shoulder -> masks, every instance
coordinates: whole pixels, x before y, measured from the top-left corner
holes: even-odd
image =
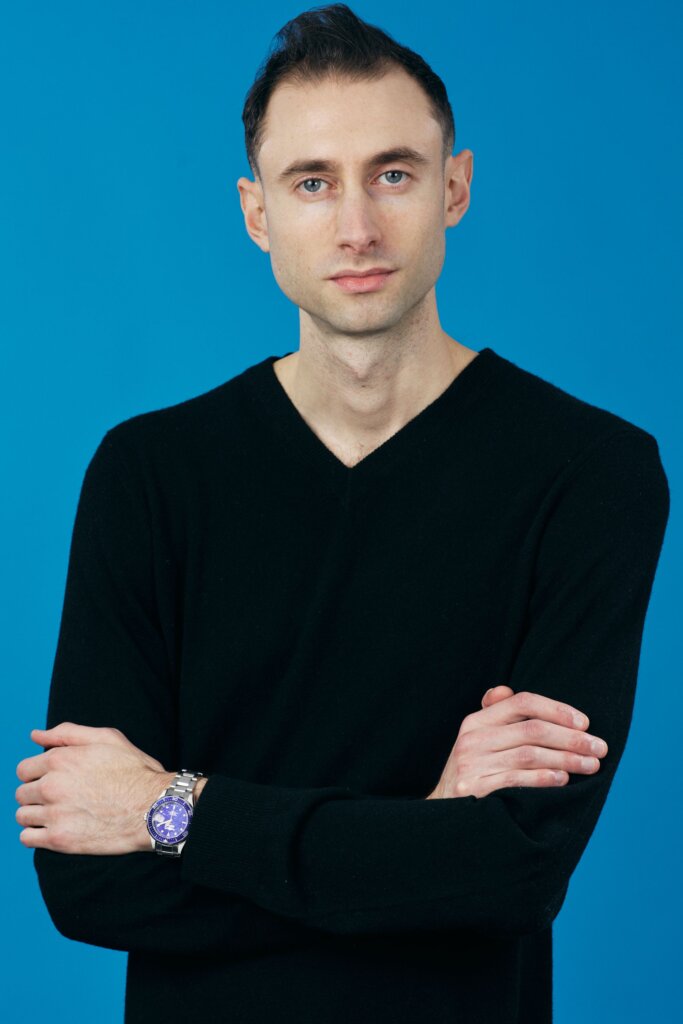
[[[494,392],[498,406],[494,418],[502,436],[509,438],[525,458],[533,457],[536,465],[547,464],[548,468],[560,469],[572,463],[578,463],[603,447],[623,447],[658,453],[657,439],[645,428],[612,411],[584,399],[560,386],[556,383],[520,366],[503,356],[496,355],[495,364],[497,383]]]
[[[250,366],[222,383],[202,393],[169,405],[135,414],[112,425],[106,432],[99,447],[116,452],[119,460],[133,471],[137,469],[147,475],[157,469],[167,469],[171,474],[182,473],[184,468],[190,469],[196,462],[219,451],[229,457],[231,445],[243,445],[246,411],[244,380],[257,366]]]
[[[602,513],[633,520],[647,518],[658,531],[669,515],[670,496],[668,480],[655,436],[647,429],[614,412],[590,402],[495,352],[481,408],[484,421],[477,417],[475,445],[478,473],[484,465],[496,495],[510,508],[531,501],[539,523],[560,503],[574,509],[577,516]]]

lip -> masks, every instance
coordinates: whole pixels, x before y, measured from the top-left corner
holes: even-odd
[[[364,271],[359,271],[349,270],[340,272],[337,274],[332,276],[331,279],[337,279],[343,277],[363,277],[389,273],[393,272],[393,268],[379,267],[375,267]]]
[[[369,271],[362,274],[345,274],[329,279],[347,293],[360,293],[373,292],[382,288],[387,280],[394,272],[393,270],[379,270],[375,271]]]

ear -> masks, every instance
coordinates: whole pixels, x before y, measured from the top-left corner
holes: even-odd
[[[470,192],[473,173],[473,154],[471,150],[465,149],[456,156],[451,156],[447,159],[444,169],[445,192],[444,199],[444,228],[453,227],[462,219],[470,204]]]
[[[237,180],[237,188],[240,194],[240,202],[244,217],[246,230],[253,241],[265,252],[270,251],[264,195],[260,183],[242,177]]]

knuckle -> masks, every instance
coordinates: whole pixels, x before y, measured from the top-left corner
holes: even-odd
[[[466,781],[463,779],[459,779],[456,783],[454,788],[457,795],[462,796],[466,795],[468,791],[468,787]]]
[[[68,840],[65,830],[58,826],[50,829],[50,838],[51,844],[55,851],[60,852],[67,852]]]
[[[59,798],[61,794],[61,785],[58,778],[55,774],[47,774],[41,781],[40,790],[41,794],[44,799],[53,801]]]
[[[511,699],[515,701],[516,707],[519,713],[525,713],[529,708],[531,697],[531,692],[524,690],[516,693]]]
[[[454,750],[456,756],[464,750],[469,750],[469,749],[473,742],[473,733],[461,733],[456,743]]]
[[[535,742],[540,740],[543,736],[545,729],[544,723],[540,720],[535,718],[531,718],[522,723],[522,732],[530,741]]]
[[[572,731],[567,741],[568,747],[578,755],[581,753],[585,741],[583,733]]]
[[[532,765],[534,763],[536,756],[536,749],[530,745],[526,744],[518,748],[516,761],[519,765],[526,766]]]

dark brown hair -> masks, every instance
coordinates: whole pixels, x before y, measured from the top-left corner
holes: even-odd
[[[455,123],[444,83],[417,53],[401,45],[381,29],[362,20],[345,4],[337,3],[307,10],[288,22],[277,33],[246,97],[242,115],[244,125],[247,156],[253,175],[260,180],[258,155],[263,139],[268,102],[276,86],[285,81],[289,83],[319,82],[328,78],[346,79],[353,82],[377,80],[399,65],[416,80],[426,93],[432,116],[441,126],[443,138],[442,165],[452,151],[455,140]]]

